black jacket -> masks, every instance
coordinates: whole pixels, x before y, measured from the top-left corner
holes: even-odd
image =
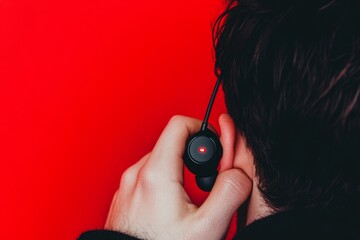
[[[262,240],[266,239],[283,240],[316,240],[320,239],[333,240],[360,240],[360,201],[354,201],[352,204],[338,208],[296,210],[277,213],[258,220],[249,225],[237,233],[233,240]],[[121,233],[103,230],[96,230],[83,233],[78,240],[133,240],[138,239],[133,237],[125,235]]]

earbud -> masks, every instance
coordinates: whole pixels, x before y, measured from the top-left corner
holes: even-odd
[[[188,139],[185,152],[183,157],[185,166],[193,173],[195,174],[196,182],[199,188],[205,191],[210,191],[214,185],[218,172],[217,170],[219,162],[222,156],[222,147],[218,137],[216,134],[207,128],[209,118],[213,103],[215,98],[222,79],[221,74],[217,80],[208,105],[204,119],[200,131],[193,135]]]
[[[217,170],[219,162],[222,156],[222,148],[221,144],[217,135],[210,130],[206,128],[207,129],[201,130],[189,138],[187,142],[186,149],[184,156],[184,162],[186,166],[191,172],[195,174],[197,184],[199,188],[205,191],[210,191],[214,185],[218,172]]]

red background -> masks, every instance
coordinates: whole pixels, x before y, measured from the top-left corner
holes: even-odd
[[[216,0],[151,1],[139,0],[64,0],[60,1],[38,0],[1,0],[0,5],[0,155],[1,162],[0,175],[0,239],[74,239],[84,230],[103,227],[112,196],[118,186],[121,174],[127,168],[152,149],[163,128],[172,115],[179,114],[202,118],[214,84],[211,27],[222,8],[222,1]],[[203,201],[205,195],[195,188],[192,175],[186,174],[187,189],[196,203]],[[219,114],[225,111],[222,92],[217,97],[211,121],[216,127]]]

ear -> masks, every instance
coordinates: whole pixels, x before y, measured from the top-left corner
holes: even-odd
[[[219,118],[219,123],[221,134],[220,139],[223,149],[223,156],[220,163],[220,172],[233,168],[238,168],[244,171],[252,181],[255,174],[253,156],[251,152],[247,147],[245,138],[241,134],[237,132],[235,125],[230,115],[226,114],[222,114]]]
[[[251,151],[247,146],[245,137],[240,133],[237,133],[236,136],[235,144],[234,163],[234,167],[242,169],[251,180],[254,180],[255,174],[255,168],[253,155]]]
[[[236,131],[235,125],[231,117],[227,114],[222,114],[219,118],[219,123],[221,135],[220,137],[220,141],[222,145],[223,149],[223,155],[220,164],[220,172],[233,168],[234,164],[235,143]]]

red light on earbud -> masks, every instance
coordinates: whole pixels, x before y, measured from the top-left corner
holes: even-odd
[[[198,152],[202,153],[206,153],[207,150],[206,147],[199,147],[198,150]]]

